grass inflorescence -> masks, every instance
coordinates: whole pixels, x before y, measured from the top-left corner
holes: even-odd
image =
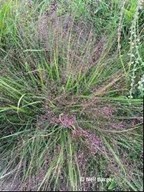
[[[109,1],[75,0],[46,1],[42,0],[25,1],[1,0],[0,5],[0,190],[30,190],[35,191],[56,190],[69,191],[92,190],[109,191],[113,190],[124,191],[130,190],[139,191],[143,190],[142,160],[143,156],[142,148],[143,100],[144,83],[143,72],[144,65],[143,58],[144,47],[142,43],[143,37],[143,0],[120,1],[114,0]]]

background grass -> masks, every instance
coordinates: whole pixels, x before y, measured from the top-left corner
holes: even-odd
[[[105,191],[122,190],[143,191],[142,176],[143,167],[142,160],[143,156],[142,147],[143,95],[143,69],[144,65],[142,56],[144,49],[142,42],[143,38],[143,2],[139,0],[119,1],[115,0],[107,1],[77,0],[41,1],[43,0],[24,1],[0,0],[0,144],[0,189],[5,189],[8,181],[12,184],[8,189],[25,190],[61,190],[66,191],[73,190],[96,190]],[[61,122],[61,117],[65,118]]]

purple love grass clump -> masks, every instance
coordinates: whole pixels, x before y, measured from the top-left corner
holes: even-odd
[[[48,122],[53,125],[59,125],[65,128],[72,128],[76,123],[76,117],[74,115],[70,115],[64,114],[63,113],[58,116],[53,113],[48,111],[46,114],[41,116],[40,120],[42,120],[44,122]]]
[[[50,123],[54,124],[59,125],[65,128],[71,128],[75,125],[76,119],[77,118],[73,115],[69,116],[71,115],[67,115],[62,113],[62,114],[59,115],[59,117],[54,116],[50,121]]]
[[[102,151],[103,147],[101,139],[94,134],[95,133],[90,133],[89,131],[85,130],[78,126],[78,124],[74,115],[63,114],[63,113],[58,116],[55,115],[49,112],[41,118],[47,121],[47,119],[50,123],[51,124],[55,125],[59,125],[63,127],[63,128],[67,128],[71,129],[72,137],[77,139],[81,137],[83,138],[86,144],[86,145],[94,155],[98,150],[101,151]]]
[[[60,114],[59,117],[59,123],[64,127],[70,128],[73,127],[76,121],[76,117],[72,115],[73,116],[69,116],[64,114]]]

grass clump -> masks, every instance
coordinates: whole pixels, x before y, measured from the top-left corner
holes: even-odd
[[[10,1],[0,1],[0,72],[0,166],[0,189],[5,189],[7,185],[10,190],[61,190],[66,191],[93,190],[129,190],[138,191],[143,189],[142,182],[142,115],[143,78],[142,74],[143,66],[142,56],[143,48],[141,43],[142,35],[142,1],[109,1],[93,1],[89,0],[69,1]],[[132,26],[130,32],[126,31],[128,25]],[[11,182],[11,187],[7,184]]]

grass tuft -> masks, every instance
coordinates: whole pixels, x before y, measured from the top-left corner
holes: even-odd
[[[143,47],[142,43],[143,37],[143,4],[141,0],[121,1],[113,0],[109,1],[73,0],[46,1],[42,0],[24,1],[0,0],[0,144],[0,190],[51,191],[61,190],[66,191],[78,191],[82,190],[89,191],[131,191],[143,191],[142,161],[143,155],[142,149],[143,101]]]

